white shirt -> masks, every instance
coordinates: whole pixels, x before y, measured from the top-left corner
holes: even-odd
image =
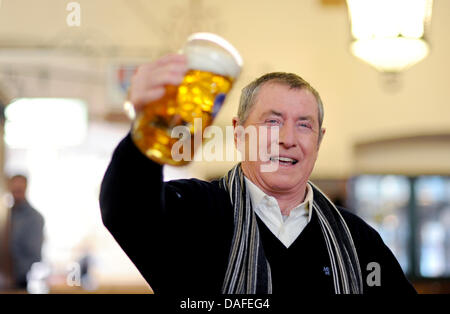
[[[255,212],[273,234],[288,248],[296,239],[311,219],[312,212],[313,192],[311,186],[307,183],[307,193],[304,201],[291,210],[289,216],[283,216],[277,201],[274,197],[268,195],[248,179],[244,176],[245,180],[250,196],[253,208]]]

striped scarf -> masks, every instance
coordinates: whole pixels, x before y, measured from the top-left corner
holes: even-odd
[[[220,181],[220,186],[229,193],[234,209],[234,231],[227,269],[221,292],[227,294],[272,294],[271,270],[262,246],[257,224],[256,215],[253,210],[250,196],[245,184],[240,162],[227,173]],[[335,294],[357,294],[363,292],[362,276],[356,251],[351,234],[343,218],[332,202],[315,186],[309,182],[313,189],[314,199],[312,208],[317,214],[322,232],[330,258]]]

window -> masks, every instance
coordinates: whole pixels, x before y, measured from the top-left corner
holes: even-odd
[[[398,260],[403,270],[411,277],[450,277],[450,177],[440,176],[428,176],[410,177],[398,175],[363,175],[352,178],[349,182],[348,197],[348,207],[355,209],[357,214],[378,231],[386,244],[392,251]]]

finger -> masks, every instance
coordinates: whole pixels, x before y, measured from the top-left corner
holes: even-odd
[[[185,55],[179,54],[170,54],[162,57],[150,63],[144,64],[140,66],[141,70],[146,71],[150,71],[161,66],[163,66],[169,64],[185,64],[187,63],[187,59]]]
[[[129,99],[136,107],[138,109],[143,105],[156,100],[163,96],[166,85],[179,85],[183,80],[187,68],[184,62],[171,62],[159,65],[153,68],[148,66],[141,66],[132,78],[130,88]]]
[[[157,66],[159,67],[151,68],[147,67],[139,68],[135,74],[132,79],[132,85],[136,85],[138,89],[142,88],[143,89],[157,87],[161,85],[174,84],[180,84],[179,79],[183,77],[187,70],[187,66],[183,63],[168,63],[168,64]]]
[[[155,76],[148,79],[153,81],[151,82],[143,82],[143,80],[134,80],[130,88],[129,99],[135,104],[143,103],[148,102],[146,98],[148,94],[152,95],[152,91],[156,90],[155,94],[162,97],[162,94],[157,91],[164,90],[166,85],[180,85],[184,78],[183,74],[175,74],[168,72],[164,72]],[[155,98],[151,100],[156,100]],[[140,99],[145,98],[142,100]]]
[[[136,112],[137,112],[141,111],[144,107],[146,105],[163,97],[163,96],[165,92],[165,88],[163,87],[158,87],[160,88],[155,88],[138,94],[132,95],[131,94],[130,101],[133,105]]]
[[[187,70],[184,66],[180,67],[172,66],[164,66],[166,67],[156,69],[149,75],[147,81],[146,79],[144,85],[143,83],[144,88],[149,88],[158,87],[162,85],[169,85],[167,84],[175,85],[179,85],[183,81],[185,74]]]
[[[187,65],[182,63],[170,63],[156,67],[150,71],[146,72],[144,71],[140,74],[151,77],[156,77],[161,74],[165,72],[177,74],[184,74],[187,70]]]
[[[159,66],[171,63],[186,63],[187,59],[185,55],[181,54],[169,54],[160,58],[154,62],[156,66]]]

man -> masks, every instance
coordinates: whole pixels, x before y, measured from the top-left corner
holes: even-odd
[[[14,201],[14,204],[11,209],[11,225],[10,244],[13,267],[13,275],[15,288],[24,289],[27,287],[27,273],[31,268],[32,264],[41,260],[41,252],[43,241],[43,235],[44,219],[41,214],[32,207],[28,202],[26,198],[27,182],[27,177],[20,175],[16,175],[11,177],[8,183],[8,187]]]
[[[102,184],[100,202],[104,224],[137,267],[156,293],[197,294],[228,293],[268,293],[287,294],[310,293],[330,294],[341,293],[415,293],[414,289],[406,279],[399,265],[376,231],[348,211],[336,208],[308,179],[313,169],[325,131],[322,127],[323,107],[318,93],[305,81],[296,75],[287,73],[270,73],[254,81],[243,90],[237,117],[233,119],[237,147],[251,145],[240,132],[238,127],[279,126],[279,156],[270,156],[269,160],[246,160],[235,166],[223,179],[209,182],[194,179],[163,182],[162,166],[151,161],[139,152],[128,135],[116,148]],[[180,84],[186,70],[186,59],[180,55],[170,55],[139,68],[132,81],[129,98],[138,112],[146,104],[163,96],[165,84]],[[277,165],[275,172],[263,172],[261,165]],[[267,145],[271,144],[272,138],[268,138]]]

